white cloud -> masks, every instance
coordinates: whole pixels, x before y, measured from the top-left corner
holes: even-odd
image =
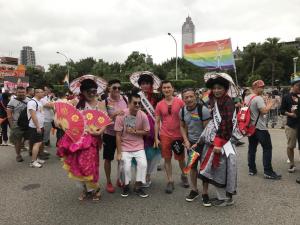
[[[300,19],[298,15],[300,8],[299,0],[291,0],[283,2],[279,0],[246,0],[242,1],[234,0],[225,0],[221,1],[211,0],[129,0],[112,0],[108,1],[88,0],[83,1],[75,0],[45,0],[41,1],[35,0],[0,0],[0,19],[1,23],[0,46],[0,55],[6,55],[11,54],[18,57],[22,46],[29,45],[33,47],[36,52],[38,64],[46,65],[52,63],[64,63],[64,58],[54,53],[61,50],[74,60],[90,56],[103,59],[111,62],[116,61],[124,61],[129,54],[135,50],[151,54],[157,63],[175,56],[174,42],[166,33],[171,32],[176,38],[178,42],[178,53],[181,54],[181,27],[187,15],[191,16],[196,28],[196,41],[206,41],[231,37],[234,48],[238,45],[242,47],[250,42],[264,41],[265,38],[275,36],[289,42],[299,35]]]

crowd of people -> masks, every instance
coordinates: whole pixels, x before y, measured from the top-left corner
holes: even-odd
[[[240,141],[241,135],[238,131],[237,116],[240,107],[247,106],[250,111],[250,122],[255,129],[252,135],[248,137],[248,158],[249,176],[257,175],[256,159],[257,145],[261,144],[263,151],[263,161],[264,177],[268,179],[279,180],[282,176],[275,172],[272,165],[272,142],[267,125],[268,115],[275,110],[287,117],[285,132],[287,139],[287,154],[290,165],[288,171],[295,172],[294,150],[300,141],[298,130],[300,125],[298,108],[300,91],[300,79],[293,78],[290,92],[281,99],[263,96],[265,85],[262,80],[254,81],[250,89],[244,89],[242,97],[230,96],[229,91],[233,84],[221,74],[215,74],[206,80],[207,95],[198,93],[192,88],[187,88],[182,91],[180,97],[175,96],[173,82],[165,80],[159,83],[161,93],[159,93],[155,75],[150,73],[141,73],[133,89],[127,96],[122,95],[121,80],[110,80],[107,84],[107,94],[100,96],[98,83],[91,79],[84,79],[79,82],[80,92],[76,95],[60,92],[54,94],[51,87],[38,88],[28,87],[18,87],[15,94],[3,93],[1,98],[0,111],[3,145],[14,144],[17,162],[24,161],[22,155],[28,140],[28,150],[31,157],[30,168],[41,168],[51,154],[44,148],[50,145],[51,131],[56,130],[57,144],[57,155],[63,160],[63,167],[71,178],[81,183],[82,191],[78,200],[83,200],[91,197],[94,201],[100,200],[101,194],[99,182],[99,150],[103,150],[104,168],[106,179],[106,191],[114,194],[116,185],[122,189],[121,196],[125,198],[133,191],[142,198],[149,197],[145,189],[151,187],[151,182],[163,159],[166,178],[165,192],[170,195],[175,188],[172,166],[172,155],[177,162],[181,172],[180,178],[183,188],[192,188],[185,200],[191,202],[201,195],[204,206],[229,206],[234,204],[233,196],[237,193],[237,165],[236,146],[244,143]],[[64,102],[75,106],[79,111],[94,110],[105,112],[111,118],[112,124],[96,130],[86,129],[80,141],[74,143],[56,119],[54,102]],[[114,185],[111,177],[112,163],[115,159],[118,163],[118,176]],[[208,192],[211,186],[215,187],[217,198],[210,198]],[[198,178],[202,180],[202,189],[200,192],[197,184]],[[191,158],[195,159],[187,171],[187,162]],[[131,178],[135,170],[135,179]],[[8,142],[8,126],[10,131]]]

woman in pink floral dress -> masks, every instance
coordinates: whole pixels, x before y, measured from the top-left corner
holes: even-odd
[[[100,197],[99,172],[99,150],[102,144],[101,135],[104,131],[106,127],[103,127],[98,130],[91,130],[86,128],[83,137],[77,142],[73,144],[72,140],[65,134],[58,143],[57,155],[63,159],[64,164],[63,168],[68,172],[69,177],[78,181],[82,184],[83,190],[78,200],[83,200],[87,198],[88,194],[92,194],[93,200],[98,201]],[[91,79],[86,79],[81,82],[79,100],[73,102],[78,110],[82,111],[85,110],[100,110],[105,111],[105,107],[102,102],[98,101],[97,90],[97,85],[95,81]]]

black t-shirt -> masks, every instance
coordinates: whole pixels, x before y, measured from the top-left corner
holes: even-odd
[[[297,95],[293,93],[289,93],[285,95],[284,95],[282,99],[281,108],[281,112],[284,116],[286,111],[287,112],[291,113],[292,108],[293,108],[297,109],[296,112],[297,116],[299,110],[296,108],[298,108],[298,103],[293,100],[293,97],[295,97],[299,99]],[[298,118],[294,118],[287,116],[287,126],[291,127],[292,128],[296,128],[298,127],[298,123],[299,119]]]

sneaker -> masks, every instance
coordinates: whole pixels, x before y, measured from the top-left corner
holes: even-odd
[[[288,158],[286,162],[289,164],[290,162],[290,160]]]
[[[296,179],[296,183],[300,184],[300,177]]]
[[[142,186],[144,188],[149,188],[150,187],[152,183],[151,180],[150,181],[146,181],[146,183],[143,183]]]
[[[257,175],[257,170],[249,170],[248,174],[249,176],[253,176]]]
[[[39,156],[50,156],[50,153],[49,152],[44,150],[43,152],[39,153]]]
[[[42,167],[42,163],[41,165],[36,159],[35,161],[33,161],[30,163],[30,167],[35,168],[41,168]]]
[[[234,203],[234,202],[233,198],[228,198],[230,199],[224,200],[226,201],[226,205],[229,206],[233,205]]]
[[[7,141],[5,141],[0,145],[3,146],[8,146],[8,145]]]
[[[273,171],[272,172],[264,173],[264,178],[267,179],[280,180],[282,176]]]
[[[49,158],[50,157],[43,154],[41,156],[39,153],[38,157],[43,160],[48,160]],[[31,155],[32,155],[32,154],[31,153]]]
[[[208,194],[204,194],[203,196],[202,194],[202,202],[203,206],[208,207],[212,206],[212,204],[210,200],[209,201],[209,197]]]
[[[186,201],[190,202],[194,201],[198,196],[199,198],[199,194],[198,191],[191,190],[188,196],[186,196]]]
[[[149,195],[145,193],[143,189],[141,188],[139,188],[135,190],[136,194],[143,198],[147,198]]]
[[[213,201],[213,206],[222,207],[230,206],[234,204],[234,200],[231,198],[224,200],[217,200]]]
[[[129,193],[129,185],[125,185],[123,188],[121,195],[123,197],[128,197]]]
[[[157,171],[162,171],[162,166],[160,165],[157,166]]]
[[[115,192],[115,188],[113,187],[112,183],[107,183],[106,187],[106,191],[109,193],[114,193]]]
[[[44,164],[46,162],[44,160],[37,158],[37,160],[36,161],[41,164]]]
[[[189,187],[188,178],[186,174],[182,174],[181,177],[182,186],[185,188],[188,188]]]
[[[168,181],[167,186],[165,190],[165,191],[167,194],[171,194],[175,188],[174,187],[174,182],[169,182]]]
[[[288,170],[289,173],[294,173],[296,169],[297,168],[293,165],[291,165]]]
[[[16,157],[16,161],[19,162],[23,162],[24,161],[21,155],[17,155]]]

